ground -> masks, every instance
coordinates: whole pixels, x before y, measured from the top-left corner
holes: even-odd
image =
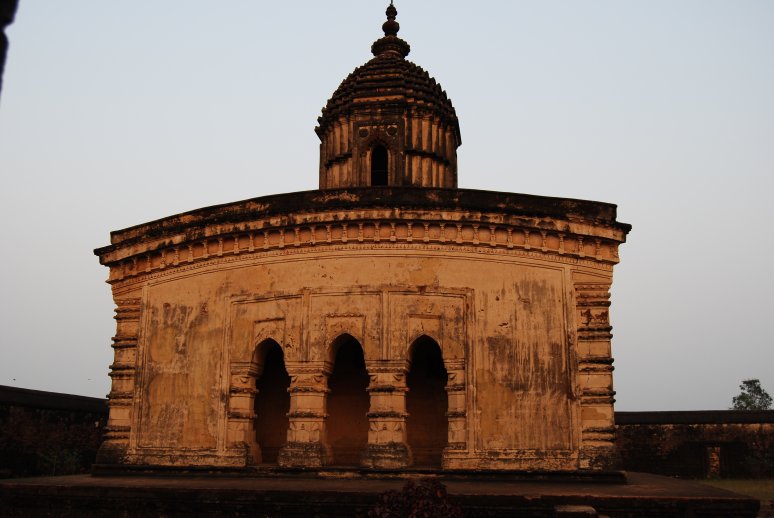
[[[774,479],[711,479],[701,481],[708,485],[738,493],[748,495],[758,499],[761,503],[761,511],[760,516],[774,517]]]

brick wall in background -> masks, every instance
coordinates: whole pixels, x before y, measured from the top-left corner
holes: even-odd
[[[107,405],[104,399],[0,386],[0,477],[10,477],[71,474],[88,472],[95,459],[107,417]]]
[[[625,470],[685,477],[749,478],[774,476],[774,411],[729,411],[616,412],[617,443]]]
[[[645,472],[684,477],[713,477],[736,478],[774,476],[774,411],[729,411],[714,411],[616,412],[617,443],[625,470]],[[107,416],[107,405],[104,399],[0,386],[0,477],[84,473],[89,471],[100,443]]]

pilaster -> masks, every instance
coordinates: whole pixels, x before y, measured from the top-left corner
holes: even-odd
[[[613,366],[611,351],[612,328],[609,321],[610,296],[608,283],[576,282],[576,316],[578,327],[578,375],[580,395],[581,441],[579,465],[580,469],[615,469],[618,457],[615,446],[614,395],[612,376]]]
[[[108,396],[109,415],[103,441],[98,451],[96,462],[100,464],[115,464],[122,463],[128,449],[131,427],[132,407],[134,400],[139,324],[142,306],[140,298],[115,299],[116,334],[113,338],[114,360],[110,366],[111,390]]]
[[[448,442],[444,452],[443,467],[447,467],[446,455],[450,453],[467,450],[467,406],[466,401],[467,395],[465,379],[465,360],[444,360],[448,378],[446,389],[448,398],[448,409],[447,413],[448,423]]]
[[[290,397],[289,426],[286,445],[279,451],[278,464],[284,467],[320,467],[329,464],[332,459],[331,449],[327,441],[326,425],[327,411],[328,378],[331,373],[331,365],[327,362],[296,362],[286,361],[286,367],[291,379],[289,391]]]
[[[229,401],[227,432],[227,447],[231,450],[242,450],[247,464],[259,464],[262,460],[260,447],[257,441],[257,436],[255,427],[256,417],[254,412],[255,404],[255,398],[258,392],[255,387],[259,371],[258,366],[251,362],[231,363],[230,374]]]
[[[368,391],[370,398],[368,444],[360,462],[364,467],[377,468],[403,468],[412,465],[412,452],[407,442],[406,425],[406,394],[408,390],[406,384],[407,365],[404,360],[392,362],[382,361],[367,362],[366,368],[370,376]]]

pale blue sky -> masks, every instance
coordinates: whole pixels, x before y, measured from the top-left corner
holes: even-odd
[[[774,247],[774,3],[768,0],[512,1],[397,0],[402,36],[413,46],[409,59],[427,69],[445,88],[458,110],[463,140],[459,153],[461,187],[591,199],[619,204],[619,220],[635,226],[616,269],[613,296],[615,380],[619,410],[728,408],[742,378],[757,378],[774,394],[773,279],[771,265]],[[324,102],[352,69],[370,59],[370,44],[379,37],[386,0],[330,0],[326,2],[187,1],[21,0],[16,22],[6,30],[11,42],[0,106],[0,224],[1,233],[0,384],[99,396],[108,393],[114,323],[107,274],[91,250],[108,243],[110,231],[199,207],[275,193],[317,188],[318,142],[313,129]]]

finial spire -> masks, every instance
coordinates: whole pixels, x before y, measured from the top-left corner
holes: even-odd
[[[396,19],[398,12],[392,0],[386,10],[387,21],[382,26],[384,33],[384,37],[376,41],[372,46],[372,52],[376,57],[387,53],[398,54],[404,58],[409,54],[410,48],[409,44],[397,36],[400,26]]]
[[[400,28],[399,23],[395,20],[398,13],[391,0],[390,4],[387,8],[386,13],[387,17],[387,21],[383,24],[382,28],[384,32],[385,36],[396,36]]]

